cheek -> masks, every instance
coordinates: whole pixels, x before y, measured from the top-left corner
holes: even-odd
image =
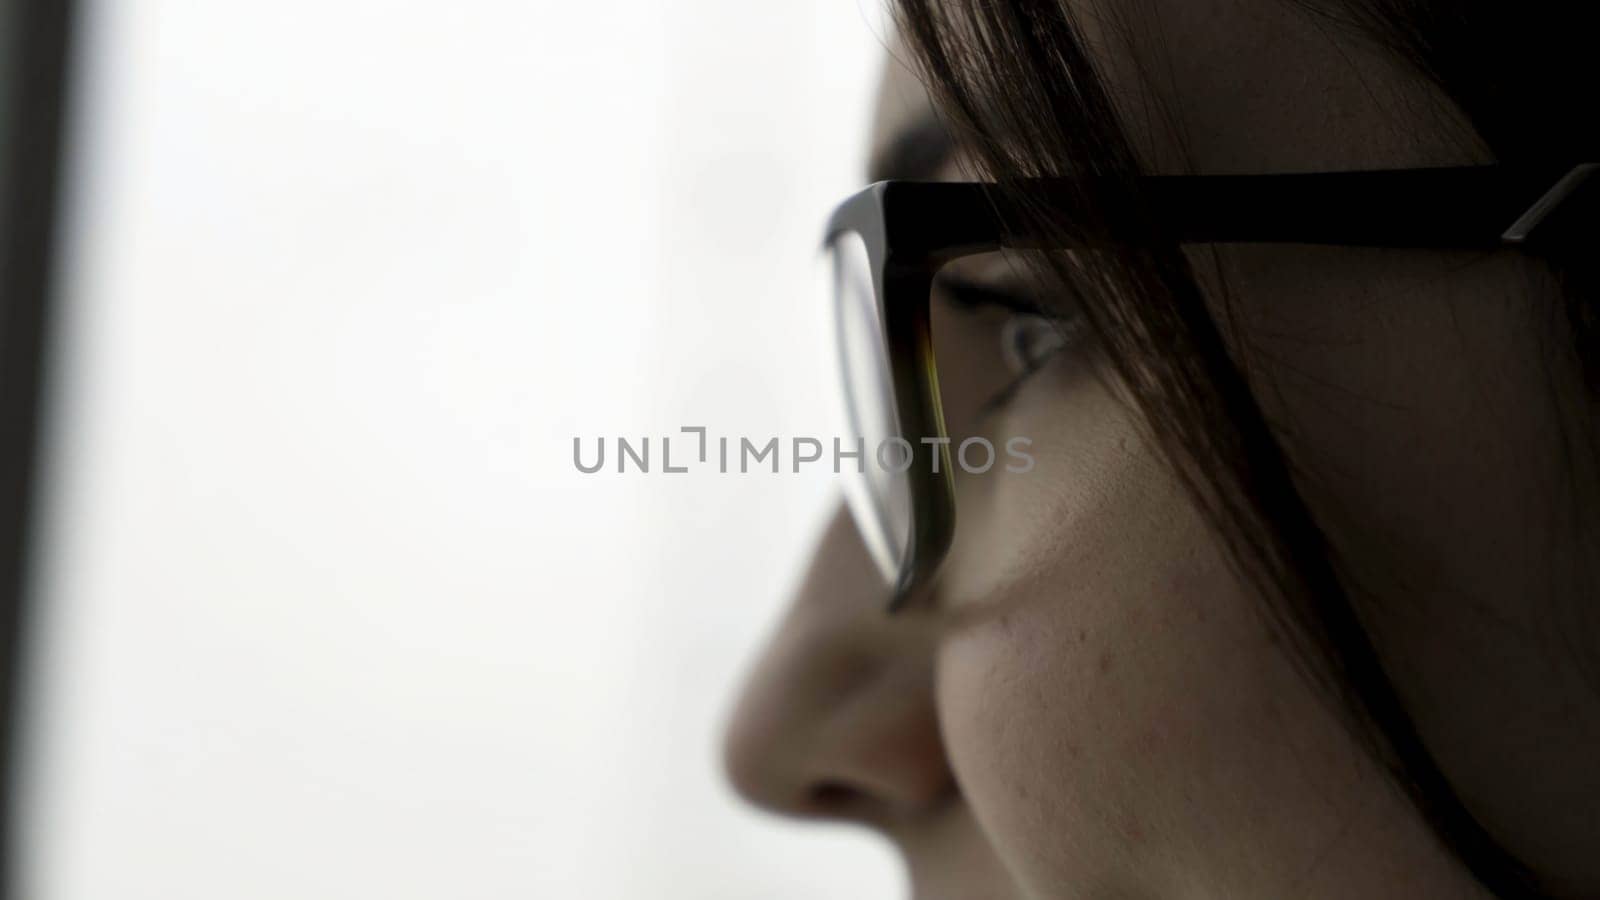
[[[1003,857],[1022,868],[1029,885],[1044,892],[1092,885],[1114,893],[1164,890],[1159,874],[1171,860],[1173,805],[1202,759],[1215,755],[1207,744],[1221,710],[1209,707],[1207,697],[1230,694],[1226,671],[1205,673],[1195,657],[1227,642],[1222,636],[1204,634],[1216,594],[1202,589],[1197,572],[1170,572],[1169,590],[1134,589],[1068,572],[1052,584],[1034,583],[1024,595],[995,598],[996,610],[949,635],[939,657],[938,702],[951,764],[978,818],[988,827]],[[1148,575],[1123,583],[1149,585]]]
[[[1040,443],[1036,481],[995,482],[975,505],[964,496],[959,508],[967,527],[944,575],[946,628],[938,656],[937,699],[942,735],[957,780],[980,825],[1009,869],[1037,895],[1182,896],[1202,885],[1225,896],[1273,895],[1244,885],[1238,873],[1316,856],[1350,813],[1326,801],[1384,789],[1325,706],[1273,642],[1255,596],[1240,584],[1181,488],[1145,451],[1110,399],[1076,399],[1081,417]]]
[[[1206,706],[1205,697],[1231,693],[1207,657],[1237,660],[1241,629],[1229,614],[1249,607],[1181,491],[1143,447],[1119,406],[1101,390],[1079,384],[1071,394],[1038,392],[1061,424],[1035,434],[1038,468],[1028,475],[965,486],[958,502],[961,531],[945,576],[945,605],[951,622],[939,656],[938,701],[950,759],[969,801],[1002,855],[1033,889],[1048,894],[1091,887],[1113,893],[1159,890],[1169,845],[1159,834],[1173,820],[1167,799],[1180,794],[1217,715],[1232,715]],[[1011,422],[1047,423],[1052,418],[1031,416],[1026,401],[1019,403]]]

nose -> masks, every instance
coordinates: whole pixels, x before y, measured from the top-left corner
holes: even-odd
[[[748,801],[768,810],[797,817],[842,819],[884,824],[934,808],[953,794],[954,782],[940,740],[933,689],[934,630],[929,617],[914,610],[888,617],[887,592],[848,514],[840,510],[826,528],[799,591],[745,686],[726,735],[725,766],[732,784]]]

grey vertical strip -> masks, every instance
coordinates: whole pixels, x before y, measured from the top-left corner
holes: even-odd
[[[0,898],[15,896],[17,864],[15,859],[14,772],[20,703],[16,695],[31,573],[30,539],[37,489],[34,481],[41,430],[43,388],[49,342],[68,71],[69,41],[75,4],[70,0],[0,0],[0,217],[0,707],[0,894]]]

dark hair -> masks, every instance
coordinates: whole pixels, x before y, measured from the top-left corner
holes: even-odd
[[[1234,359],[1187,258],[1174,246],[1138,240],[1141,249],[1071,261],[1062,254],[1044,257],[1048,276],[1068,282],[1098,333],[1117,378],[1128,390],[1165,455],[1220,533],[1238,567],[1272,598],[1268,615],[1297,648],[1303,669],[1340,702],[1338,707],[1446,845],[1485,887],[1504,898],[1545,897],[1534,874],[1495,841],[1462,802],[1421,739],[1352,600],[1328,541],[1295,485],[1292,467]],[[1065,0],[895,0],[896,19],[946,123],[983,174],[1004,184],[1073,171],[1110,177],[1085,180],[1098,195],[1085,198],[1119,228],[1136,227],[1108,211],[1139,208],[1132,180],[1140,166]],[[1593,17],[1586,4],[1554,0],[1285,0],[1397,54],[1456,103],[1490,155],[1504,162],[1580,162],[1600,156],[1600,118],[1579,113],[1599,85],[1590,29],[1576,19]],[[1557,242],[1541,250],[1565,297],[1568,321],[1590,386],[1600,384],[1595,266],[1571,244]],[[1057,222],[1019,189],[1010,198],[1034,230],[1065,236],[1084,224]]]

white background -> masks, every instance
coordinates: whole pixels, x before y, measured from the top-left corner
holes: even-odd
[[[826,476],[579,475],[571,439],[658,436],[692,424],[726,435],[827,434],[829,377],[812,267],[822,217],[857,184],[883,26],[875,0],[620,0],[272,0],[102,0],[86,4],[51,450],[48,524],[29,687],[19,894],[32,900],[326,898],[872,898],[902,894],[902,877],[884,846],[853,832],[799,829],[743,810],[719,780],[717,737],[739,675],[775,618],[834,490]]]

